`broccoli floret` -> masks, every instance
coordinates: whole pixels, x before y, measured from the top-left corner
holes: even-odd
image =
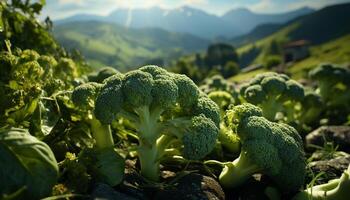
[[[86,118],[91,127],[91,131],[96,143],[96,146],[101,149],[105,148],[109,148],[114,146],[114,144],[111,132],[109,125],[105,125],[101,124],[99,120],[97,120],[93,112],[94,107],[95,105],[95,101],[97,97],[102,86],[102,84],[97,83],[93,82],[89,82],[81,85],[77,87],[73,90],[72,96],[72,100],[74,104],[78,107]]]
[[[324,103],[320,95],[311,90],[307,90],[305,93],[305,96],[301,103],[302,105],[302,107],[300,115],[299,120],[301,123],[302,124],[311,125],[315,123],[319,123],[316,121],[319,120],[321,114],[323,110]]]
[[[308,199],[317,200],[348,200],[350,195],[350,165],[347,170],[343,172],[343,173],[340,178],[331,180],[328,183],[314,186],[307,189],[301,192],[300,192],[295,196],[294,196],[292,200],[310,200]]]
[[[120,73],[119,71],[114,68],[110,67],[103,67],[96,72],[89,75],[88,74],[88,79],[91,83],[92,82],[102,83],[105,79],[118,73]]]
[[[313,80],[317,81],[318,86],[316,92],[321,95],[322,98],[326,105],[330,107],[340,107],[344,106],[345,107],[350,106],[350,70],[335,65],[329,64],[322,64],[314,69],[310,71],[309,75]]]
[[[302,85],[293,80],[289,79],[289,77],[285,75],[272,72],[268,72],[256,76],[247,84],[241,87],[240,93],[246,101],[253,104],[258,106],[262,109],[264,117],[271,121],[275,121],[278,120],[276,114],[281,113],[285,116],[284,121],[289,123],[295,120],[297,111],[297,108],[304,96],[304,89]]]
[[[239,137],[241,141],[241,149],[240,156],[232,162],[222,163],[224,167],[219,177],[219,181],[224,187],[229,188],[237,187],[246,181],[252,175],[256,173],[262,173],[269,176],[272,179],[285,191],[295,191],[299,189],[304,182],[305,170],[305,161],[302,141],[301,138],[295,129],[286,124],[271,122],[262,116],[262,111],[260,108],[248,103],[243,104],[235,107],[228,111],[227,115],[230,115],[232,129]]]
[[[240,148],[240,142],[238,136],[229,128],[229,124],[226,123],[225,116],[226,110],[231,106],[233,106],[235,101],[233,97],[228,92],[224,91],[214,91],[209,93],[208,97],[212,100],[219,106],[220,110],[220,115],[221,119],[220,126],[219,134],[218,138],[221,145],[227,150],[231,153],[235,153],[239,152]]]
[[[205,80],[204,80],[203,84],[200,87],[200,88],[204,93],[208,94],[215,91],[225,91],[229,93],[234,99],[237,104],[238,100],[238,93],[235,88],[235,85],[231,82],[225,79],[220,75],[215,75],[210,78]]]
[[[106,79],[100,93],[97,98],[94,112],[97,118],[104,124],[109,124],[118,117],[123,117],[130,121],[135,127],[138,134],[139,145],[137,150],[141,168],[141,174],[148,179],[155,181],[159,180],[159,175],[160,171],[159,166],[161,159],[166,149],[176,141],[183,144],[183,156],[188,159],[201,159],[213,149],[218,135],[218,125],[220,121],[219,107],[205,95],[200,95],[200,91],[193,81],[184,75],[174,74],[156,66],[146,66],[133,71],[128,72],[123,76],[119,74],[114,75]]]

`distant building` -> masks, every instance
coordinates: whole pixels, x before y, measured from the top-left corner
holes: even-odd
[[[310,42],[306,40],[297,40],[299,41],[294,41],[286,44],[283,48],[283,53],[284,63],[287,63],[296,61],[301,60],[309,56],[310,55],[309,50],[309,48]]]

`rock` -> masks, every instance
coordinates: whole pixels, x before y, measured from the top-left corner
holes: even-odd
[[[350,153],[350,126],[323,126],[319,128],[310,133],[306,136],[306,146],[309,148],[310,144],[317,145],[322,147],[323,146],[325,142],[333,141],[335,145],[339,146],[337,150],[344,151]]]
[[[210,177],[199,174],[191,173],[181,178],[174,183],[175,187],[169,189],[165,189],[157,193],[154,199],[159,200],[164,200],[162,199],[171,200],[179,200],[177,199],[186,200],[225,200],[225,195],[219,183],[214,179]]]
[[[91,199],[94,200],[139,200],[130,196],[117,191],[108,185],[103,183],[97,183],[95,186],[91,195]]]
[[[307,165],[311,170],[314,176],[321,172],[324,172],[326,176],[322,176],[322,178],[317,180],[316,184],[328,183],[327,182],[332,179],[339,178],[343,172],[347,169],[350,163],[350,155],[344,155],[346,156],[341,156],[328,160],[324,160],[311,162]],[[310,182],[313,177],[312,174],[308,176]]]

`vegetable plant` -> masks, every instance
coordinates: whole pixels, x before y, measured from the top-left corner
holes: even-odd
[[[220,184],[227,188],[233,188],[242,184],[252,175],[256,173],[261,173],[266,175],[276,182],[279,187],[285,191],[296,191],[304,184],[305,168],[305,162],[303,144],[300,136],[296,130],[287,124],[271,122],[262,116],[262,111],[260,108],[248,103],[246,103],[234,107],[227,112],[230,116],[232,129],[239,137],[242,145],[239,157],[232,162],[222,163],[215,161],[208,161],[205,163],[218,163],[224,167],[219,177]]]
[[[188,159],[201,159],[213,150],[218,134],[218,128],[220,121],[220,115],[218,106],[204,94],[203,95],[193,81],[186,76],[168,72],[160,67],[154,66],[145,66],[136,70],[128,72],[125,75],[117,74],[106,79],[96,100],[94,113],[97,119],[104,125],[111,124],[117,117],[122,117],[128,120],[134,125],[137,132],[138,143],[137,152],[141,167],[141,174],[148,179],[154,181],[158,181],[160,174],[160,162],[166,148],[175,142],[180,142],[183,146],[183,156]]]
[[[302,85],[295,81],[291,79],[286,75],[272,72],[266,72],[258,75],[252,79],[248,83],[241,87],[240,93],[246,101],[255,105],[259,106],[262,110],[264,117],[271,121],[276,121],[280,118],[276,115],[279,113],[282,113],[284,117],[283,121],[287,122],[291,122],[296,120],[298,106],[297,106],[304,97],[304,89]]]
[[[75,88],[72,93],[72,100],[75,105],[80,109],[81,115],[85,116],[84,120],[90,125],[91,133],[95,141],[95,148],[92,150],[84,152],[83,156],[90,156],[93,161],[88,163],[88,164],[95,175],[99,180],[107,183],[113,186],[119,184],[122,180],[124,172],[124,161],[122,157],[114,150],[114,142],[110,126],[109,124],[102,124],[95,116],[93,112],[95,105],[95,101],[103,85],[98,83],[93,82],[89,82],[81,85]]]

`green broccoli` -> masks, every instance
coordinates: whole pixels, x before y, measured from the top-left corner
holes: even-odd
[[[294,196],[292,200],[310,200],[308,199],[317,200],[348,200],[350,196],[350,165],[347,170],[343,172],[343,173],[340,178],[336,179],[334,179],[325,184],[318,185],[308,188]]]
[[[200,87],[200,88],[204,93],[208,94],[215,91],[225,91],[231,94],[231,95],[234,99],[236,104],[238,101],[238,93],[235,88],[235,85],[231,82],[227,80],[223,77],[220,75],[215,75],[205,80],[204,80],[203,84]]]
[[[93,110],[95,105],[95,101],[97,97],[102,86],[102,84],[97,83],[93,82],[89,82],[81,85],[75,88],[72,93],[72,100],[75,105],[83,112],[86,119],[90,125],[92,134],[95,140],[97,148],[101,148],[100,149],[112,147],[114,146],[113,138],[111,133],[110,126],[101,124],[99,120],[98,121],[93,113]]]
[[[246,181],[252,175],[256,173],[262,173],[267,175],[278,184],[281,189],[285,191],[295,191],[299,189],[304,182],[305,170],[305,162],[302,139],[295,129],[286,124],[271,122],[262,116],[262,111],[260,108],[248,103],[245,103],[234,107],[227,113],[232,121],[231,127],[235,133],[237,133],[241,141],[241,149],[240,156],[232,162],[224,163],[220,163],[224,167],[219,177],[219,180],[223,187],[230,188],[237,187]],[[205,163],[219,163],[217,161],[208,161]]]
[[[291,79],[287,75],[271,72],[260,74],[255,77],[247,84],[242,86],[240,92],[245,100],[248,102],[258,106],[262,109],[264,117],[271,121],[277,121],[277,113],[281,113],[285,116],[284,122],[290,122],[295,120],[298,103],[303,99],[304,95],[304,89],[302,85]]]
[[[225,115],[227,108],[228,110],[230,106],[233,106],[235,101],[231,94],[225,91],[213,91],[208,94],[208,97],[212,100],[219,106],[220,110],[221,121],[220,126],[219,134],[218,138],[222,146],[227,150],[232,153],[236,153],[240,151],[240,143],[239,138],[229,127],[228,120],[225,120]]]
[[[316,92],[321,95],[322,98],[326,105],[330,107],[340,107],[344,106],[345,107],[350,106],[350,70],[335,65],[329,64],[321,64],[316,68],[310,71],[309,75],[313,80],[317,81],[318,86]]]
[[[114,143],[112,134],[111,129],[109,124],[102,124],[95,116],[93,112],[95,105],[95,101],[103,85],[98,83],[93,82],[89,82],[81,85],[75,88],[72,94],[72,100],[75,105],[79,108],[86,120],[90,125],[91,133],[95,141],[95,149],[85,151],[82,156],[87,156],[92,157],[93,162],[88,162],[86,163],[96,176],[99,179],[113,186],[119,184],[122,180],[124,172],[124,163],[123,159],[114,149]]]
[[[301,124],[311,125],[315,123],[318,124],[317,119],[318,121],[323,110],[324,104],[324,103],[320,95],[311,90],[307,90],[305,93],[305,96],[301,103],[302,107],[301,112],[299,117],[298,117]]]
[[[201,159],[213,149],[217,138],[220,119],[219,109],[217,105],[205,95],[200,93],[198,88],[191,79],[184,75],[174,74],[156,66],[144,66],[137,70],[131,71],[122,76],[118,74],[110,77],[106,79],[100,93],[97,98],[94,112],[97,118],[103,124],[109,124],[118,117],[123,117],[130,121],[136,128],[138,135],[139,145],[137,151],[141,167],[141,174],[148,179],[155,181],[159,181],[160,169],[160,161],[166,148],[177,140],[183,143],[183,154],[186,159]]]

